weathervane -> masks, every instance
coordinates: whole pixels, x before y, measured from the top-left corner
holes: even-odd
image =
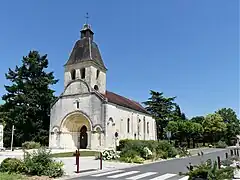
[[[86,18],[86,24],[88,24],[89,15],[87,11],[85,18]]]

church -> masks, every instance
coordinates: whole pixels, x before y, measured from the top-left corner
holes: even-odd
[[[64,67],[64,89],[61,94],[51,106],[49,141],[49,148],[56,149],[56,148],[67,149],[111,149],[115,148],[121,139],[156,140],[156,125],[155,121],[140,103],[117,94],[106,90],[106,83],[107,69],[101,56],[98,45],[94,41],[94,33],[89,24],[85,24],[80,32],[80,37],[75,44],[68,60]]]

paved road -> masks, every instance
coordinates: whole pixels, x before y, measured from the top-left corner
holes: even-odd
[[[190,157],[188,158],[176,159],[149,164],[123,169],[110,171],[108,172],[98,172],[98,173],[86,176],[82,176],[77,178],[73,178],[72,180],[97,180],[95,179],[104,180],[108,180],[112,179],[121,180],[139,180],[137,179],[144,180],[186,180],[189,178],[186,176],[178,176],[179,172],[187,172],[187,170],[186,166],[190,163],[194,165],[199,164],[202,162],[204,162],[209,159],[212,159],[213,161],[217,160],[217,156],[220,156],[221,160],[225,159],[225,153],[228,152],[229,154],[229,149],[225,149],[217,152],[213,152],[208,154],[203,155],[202,157],[198,156]]]

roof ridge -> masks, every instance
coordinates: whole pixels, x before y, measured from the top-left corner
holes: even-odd
[[[129,98],[118,94],[110,91],[106,91],[112,93],[123,98],[127,100],[129,100],[133,102],[134,102],[136,101],[132,100]]]
[[[105,96],[108,100],[108,101],[121,106],[125,107],[141,112],[145,113],[149,114],[148,113],[144,107],[139,103],[135,101],[123,96],[113,92],[106,90],[106,92]]]

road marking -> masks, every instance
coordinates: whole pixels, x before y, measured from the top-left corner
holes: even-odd
[[[156,172],[148,172],[146,173],[145,173],[138,175],[127,178],[125,179],[131,180],[135,180],[149,176],[156,174],[158,173]]]
[[[177,175],[178,174],[174,174],[168,173],[154,178],[152,179],[149,180],[165,180],[172,177]]]
[[[98,174],[91,175],[91,176],[98,177],[112,174],[121,172],[124,170],[115,170],[117,171],[112,171]]]
[[[181,180],[188,180],[189,176],[185,176],[185,177],[178,179]]]
[[[106,177],[109,178],[117,178],[129,175],[134,174],[140,172],[138,171],[131,171],[123,173],[110,176]]]

